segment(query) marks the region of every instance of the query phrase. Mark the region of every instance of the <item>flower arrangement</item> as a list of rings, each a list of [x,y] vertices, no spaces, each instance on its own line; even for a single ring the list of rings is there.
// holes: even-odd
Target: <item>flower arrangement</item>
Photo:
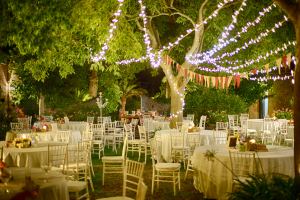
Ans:
[[[31,139],[29,138],[15,138],[13,144],[14,142],[14,146],[18,148],[27,148],[31,146]]]
[[[285,119],[289,120],[293,119],[293,111],[291,109],[287,108],[282,108],[284,109],[279,109],[274,111],[273,116],[277,118],[278,119]]]
[[[4,182],[5,179],[8,180],[11,178],[11,175],[7,169],[8,167],[7,165],[3,160],[1,156],[0,163],[0,181],[3,182]]]

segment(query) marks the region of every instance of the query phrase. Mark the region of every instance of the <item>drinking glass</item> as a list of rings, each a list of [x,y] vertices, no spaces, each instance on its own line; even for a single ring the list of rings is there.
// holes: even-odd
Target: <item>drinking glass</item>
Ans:
[[[8,183],[12,177],[11,172],[11,170],[9,169],[4,169],[6,170],[2,170],[0,176],[1,181],[4,183],[5,193],[9,193],[9,190],[7,186],[8,186]]]
[[[51,170],[52,166],[50,163],[49,164],[45,164],[41,165],[42,170],[45,172],[45,177],[44,182],[48,182],[48,172]]]

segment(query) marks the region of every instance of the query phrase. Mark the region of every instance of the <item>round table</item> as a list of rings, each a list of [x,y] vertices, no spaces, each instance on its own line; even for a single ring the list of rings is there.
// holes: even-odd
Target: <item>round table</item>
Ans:
[[[69,195],[68,190],[65,178],[65,176],[59,172],[55,171],[50,171],[47,176],[47,180],[44,172],[39,168],[8,168],[10,171],[13,178],[8,184],[6,188],[3,183],[0,183],[0,193],[1,199],[6,200],[10,199],[14,196],[23,191],[22,189],[25,185],[25,173],[30,174],[32,182],[39,187],[39,191],[37,194],[37,199],[42,200],[69,200]],[[5,193],[5,189],[9,189],[9,193]]]
[[[230,163],[229,150],[226,145],[211,145],[209,146],[201,146],[195,149],[194,153],[191,159],[192,164],[196,171],[194,174],[194,185],[197,190],[204,193],[205,198],[220,199],[227,199],[227,193],[232,191],[232,174],[230,170],[231,166]],[[263,170],[265,174],[274,173],[278,173],[294,177],[294,153],[292,148],[287,147],[271,146],[267,146],[269,151],[267,152],[257,152],[256,157],[260,161],[256,163],[260,163]],[[207,159],[204,155],[208,149],[215,152],[216,159],[211,160]],[[259,167],[261,174],[261,168]]]
[[[41,147],[34,147],[24,148],[8,147],[4,147],[3,150],[4,157],[5,163],[6,161],[9,166],[28,167],[40,167],[41,160],[41,158],[46,157],[47,157],[48,146],[45,146]]]
[[[164,159],[168,162],[172,161],[171,151],[172,151],[171,137],[172,133],[178,133],[180,132],[176,129],[170,129],[166,130],[161,130],[156,132],[155,135],[155,139],[161,141],[161,154]],[[186,133],[186,141],[191,141],[200,145],[206,145],[215,144],[215,140],[213,134],[214,130],[200,130],[200,132],[198,132]],[[222,131],[218,131],[222,133],[224,132]],[[223,133],[226,135],[226,132]]]

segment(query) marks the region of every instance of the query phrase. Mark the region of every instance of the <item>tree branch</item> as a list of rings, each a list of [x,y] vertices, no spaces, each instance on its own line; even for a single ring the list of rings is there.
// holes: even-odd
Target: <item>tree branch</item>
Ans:
[[[179,15],[185,18],[192,23],[193,26],[195,26],[195,24],[194,20],[191,19],[193,18],[191,18],[187,15],[181,12],[177,9],[174,7],[168,7],[171,9],[175,10],[176,12],[169,14],[172,15]]]
[[[138,18],[135,19],[138,29],[139,27],[139,30],[143,31],[143,28],[138,19]]]
[[[296,22],[297,18],[297,13],[300,8],[300,4],[299,0],[298,2],[293,2],[286,0],[273,0],[276,4],[280,6],[284,12],[288,14],[289,18],[293,21]]]

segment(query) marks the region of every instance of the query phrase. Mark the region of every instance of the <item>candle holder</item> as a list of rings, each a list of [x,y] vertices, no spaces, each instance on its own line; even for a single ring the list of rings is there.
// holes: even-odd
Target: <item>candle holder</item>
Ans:
[[[102,97],[102,92],[99,92],[99,97],[96,98],[96,103],[100,111],[100,116],[102,120],[102,109],[106,107],[108,103],[108,101],[106,98],[104,103]]]

